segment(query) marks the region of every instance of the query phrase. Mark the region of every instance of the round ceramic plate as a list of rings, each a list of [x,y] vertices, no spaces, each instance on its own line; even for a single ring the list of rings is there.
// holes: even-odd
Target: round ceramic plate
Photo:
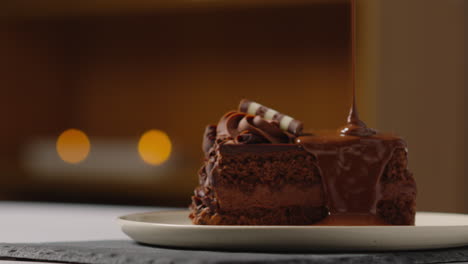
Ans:
[[[168,211],[133,214],[120,217],[119,222],[124,233],[136,241],[147,244],[172,247],[179,247],[201,249],[264,251],[288,251],[292,252],[323,251],[377,251],[426,249],[454,247],[468,245],[468,215],[440,213],[418,212],[415,226],[219,226],[193,225],[188,218],[189,211]]]

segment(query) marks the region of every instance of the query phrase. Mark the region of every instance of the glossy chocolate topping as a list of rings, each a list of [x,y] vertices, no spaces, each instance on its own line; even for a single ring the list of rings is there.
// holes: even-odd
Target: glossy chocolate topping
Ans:
[[[364,137],[374,135],[377,133],[374,129],[367,127],[367,126],[364,122],[360,120],[357,112],[355,99],[355,95],[354,86],[353,88],[353,100],[350,112],[349,113],[347,120],[347,124],[340,130],[340,134],[350,136],[359,136]]]
[[[406,144],[402,139],[395,136],[379,134],[368,136],[352,136],[344,135],[339,132],[333,132],[309,136],[299,137],[296,142],[302,145],[304,149],[316,157],[327,201],[327,205],[330,215],[322,224],[331,224],[335,225],[384,224],[376,215],[377,202],[381,197],[379,186],[379,181],[388,162],[396,148],[406,149]]]

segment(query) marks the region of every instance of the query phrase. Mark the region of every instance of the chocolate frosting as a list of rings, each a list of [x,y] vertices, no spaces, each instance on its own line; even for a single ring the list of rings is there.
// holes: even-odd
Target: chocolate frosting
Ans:
[[[219,122],[216,130],[217,132],[217,139],[229,144],[259,144],[261,143],[266,144],[271,143],[276,144],[287,143],[291,143],[293,137],[279,128],[278,122],[270,120],[266,120],[261,117],[233,111],[224,115]]]
[[[207,157],[210,150],[214,144],[216,139],[216,125],[208,125],[205,129],[204,135],[202,143],[202,148],[205,155]]]

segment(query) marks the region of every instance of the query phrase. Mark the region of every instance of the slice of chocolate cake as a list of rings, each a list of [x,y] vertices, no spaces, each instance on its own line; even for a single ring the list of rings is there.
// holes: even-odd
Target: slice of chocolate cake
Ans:
[[[323,218],[327,212],[324,206],[324,200],[321,180],[312,155],[302,149],[300,145],[293,143],[296,137],[292,134],[281,130],[279,122],[273,121],[268,121],[261,117],[238,112],[231,112],[223,116],[217,126],[210,126],[206,128],[203,144],[203,149],[205,153],[205,164],[199,172],[200,185],[195,191],[193,198],[191,218],[195,224],[250,225],[296,225],[311,224]]]
[[[222,117],[217,126],[208,126],[205,132],[203,143],[205,158],[204,165],[199,172],[199,184],[192,199],[190,218],[194,224],[221,225],[308,225],[312,224],[335,225],[414,225],[416,187],[414,180],[407,168],[406,143],[396,136],[377,134],[355,118],[352,110],[348,124],[342,131],[323,134],[303,135],[301,122],[258,104],[243,100],[238,111],[228,113]]]

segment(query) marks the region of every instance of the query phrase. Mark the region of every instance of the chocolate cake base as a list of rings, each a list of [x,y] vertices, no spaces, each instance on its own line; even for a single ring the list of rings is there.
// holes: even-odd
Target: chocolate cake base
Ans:
[[[269,144],[247,145],[231,145],[227,144],[215,148],[200,171],[200,186],[195,190],[195,194],[192,198],[190,218],[194,224],[207,225],[309,225],[317,223],[327,217],[328,213],[321,178],[315,157],[295,144],[287,144],[277,145]],[[414,225],[415,207],[416,185],[411,173],[406,168],[407,159],[405,148],[395,150],[378,183],[382,194],[377,204],[377,216],[390,225]]]
[[[412,174],[407,168],[407,153],[405,149],[400,148],[395,150],[390,160],[386,166],[383,174],[380,180],[380,188],[382,188],[382,196],[377,204],[377,214],[388,223],[394,225],[415,225],[416,203],[416,193],[417,195],[416,183]]]
[[[192,201],[190,216],[194,224],[225,225],[307,225],[312,224],[326,216],[327,210],[323,207],[324,199],[321,180],[312,155],[304,151],[300,146],[293,144],[274,145],[270,144],[244,145],[227,144],[219,146],[206,162],[205,166],[199,171],[200,185],[195,191]]]
[[[217,212],[218,213],[213,212],[207,208],[200,208],[201,211],[192,211],[191,217],[194,224],[207,225],[308,225],[313,224],[322,219],[329,213],[325,207],[309,207],[292,206],[290,207],[282,207],[273,209],[255,208],[244,210],[233,211],[225,213]]]

